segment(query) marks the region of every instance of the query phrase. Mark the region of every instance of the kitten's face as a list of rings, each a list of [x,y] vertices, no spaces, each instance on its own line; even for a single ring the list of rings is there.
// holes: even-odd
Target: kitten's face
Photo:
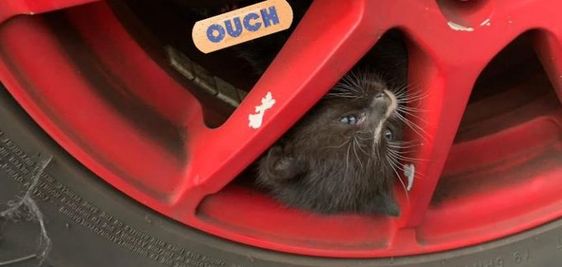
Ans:
[[[367,73],[359,75],[348,75],[286,135],[280,144],[272,148],[260,163],[260,173],[258,180],[269,188],[275,197],[290,205],[326,213],[341,212],[376,212],[397,215],[399,211],[392,197],[391,185],[398,175],[391,166],[397,163],[389,161],[397,152],[402,135],[402,126],[398,117],[399,99],[380,79]]]
[[[314,140],[319,144],[313,148],[322,151],[326,149],[334,149],[334,145],[342,145],[341,149],[346,149],[346,143],[354,142],[357,149],[361,149],[364,154],[381,156],[386,154],[388,146],[399,141],[402,137],[402,126],[397,116],[399,102],[395,94],[383,83],[375,77],[352,77],[346,76],[317,106],[303,121],[294,134],[306,140],[306,136],[315,133]]]

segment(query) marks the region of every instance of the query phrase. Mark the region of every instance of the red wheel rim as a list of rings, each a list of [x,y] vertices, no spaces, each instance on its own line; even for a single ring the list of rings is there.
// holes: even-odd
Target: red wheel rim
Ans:
[[[76,6],[92,1],[37,1],[33,6],[22,0],[11,0],[0,3],[0,80],[37,123],[66,150],[98,176],[134,199],[172,219],[214,235],[249,245],[297,254],[336,257],[382,257],[420,254],[464,247],[511,235],[559,218],[562,213],[562,198],[558,192],[562,182],[562,19],[557,13],[562,9],[562,3],[554,0],[512,1],[410,1],[330,0],[314,2],[282,50],[242,103],[221,127],[211,129],[205,126],[201,103],[156,63],[129,34],[105,2]],[[418,103],[423,110],[418,121],[428,136],[412,156],[424,160],[416,163],[416,180],[408,199],[397,189],[403,213],[399,218],[351,215],[323,216],[285,208],[264,195],[229,183],[277,139],[369,50],[385,32],[397,28],[405,33],[409,43],[409,83],[429,95]],[[517,119],[497,118],[477,125],[484,133],[454,140],[474,85],[484,68],[506,46],[524,33],[528,34],[556,94],[541,94],[516,113],[509,113]],[[248,116],[269,91],[277,103],[266,115],[260,129],[248,128]],[[59,12],[33,16],[16,16],[67,8]],[[465,114],[465,120],[479,121],[479,114]],[[447,192],[455,196],[433,196],[439,182],[438,192]],[[510,101],[519,96],[507,96]]]

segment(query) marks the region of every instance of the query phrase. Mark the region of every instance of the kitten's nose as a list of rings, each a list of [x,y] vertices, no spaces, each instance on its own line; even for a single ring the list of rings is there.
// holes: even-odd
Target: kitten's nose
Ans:
[[[373,119],[377,120],[384,119],[388,118],[393,111],[397,108],[398,102],[396,96],[392,92],[388,90],[384,90],[384,91],[376,93],[371,103],[371,107],[377,116],[374,116]]]
[[[379,111],[384,114],[389,105],[391,101],[390,97],[383,91],[384,92],[378,92],[374,97],[370,106],[376,110],[380,110]]]

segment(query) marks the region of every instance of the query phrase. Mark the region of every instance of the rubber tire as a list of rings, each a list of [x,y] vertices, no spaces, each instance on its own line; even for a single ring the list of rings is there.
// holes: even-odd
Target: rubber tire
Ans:
[[[415,266],[419,267],[440,266],[483,267],[516,266],[545,267],[559,266],[562,261],[562,221],[558,221],[515,236],[474,247],[436,254],[407,257],[365,260],[317,258],[278,253],[242,245],[217,238],[167,219],[134,201],[105,183],[82,166],[49,138],[27,115],[16,103],[4,88],[0,88],[0,211],[5,208],[7,202],[21,196],[29,184],[30,172],[41,157],[54,156],[41,179],[33,196],[43,214],[48,235],[52,241],[52,248],[43,266],[65,267],[114,266],[269,266]],[[0,223],[0,263],[9,259],[36,252],[39,235],[38,223],[31,221],[13,221],[2,219]],[[30,260],[9,266],[36,266],[37,261]]]

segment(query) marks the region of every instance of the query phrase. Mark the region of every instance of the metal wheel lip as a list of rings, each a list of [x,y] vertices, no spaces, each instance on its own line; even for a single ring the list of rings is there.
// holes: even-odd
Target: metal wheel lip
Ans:
[[[38,83],[38,80],[28,79],[26,84],[23,79],[14,74],[13,66],[26,63],[6,60],[6,52],[4,52],[0,76],[10,91],[18,101],[47,132],[60,144],[85,165],[105,180],[138,201],[176,220],[206,232],[250,245],[298,254],[333,257],[369,257],[402,256],[433,252],[456,248],[491,240],[525,230],[543,224],[560,217],[560,203],[551,207],[545,207],[542,216],[536,215],[525,224],[509,225],[509,229],[476,237],[470,240],[450,241],[445,245],[439,244],[407,244],[413,240],[418,240],[420,233],[403,226],[408,224],[404,219],[390,220],[386,226],[390,232],[394,232],[395,236],[382,241],[392,245],[385,247],[365,247],[358,249],[342,250],[342,244],[324,247],[318,244],[307,245],[296,242],[285,244],[277,242],[273,239],[259,239],[259,235],[254,236],[221,226],[218,222],[202,219],[200,215],[205,212],[200,206],[198,211],[191,213],[179,212],[183,210],[194,210],[193,203],[188,203],[181,201],[184,196],[177,190],[155,188],[156,193],[151,194],[143,188],[127,185],[127,180],[117,176],[86,150],[71,135],[65,134],[64,128],[45,112],[45,108],[38,104],[37,97],[29,89],[29,84]],[[8,47],[4,46],[3,51],[14,51],[16,55],[22,55],[25,49],[20,49],[10,46],[23,40],[15,37],[15,30],[11,29],[3,32],[5,42],[9,40]],[[31,32],[36,25],[30,25],[41,20],[16,18],[10,27],[14,27]],[[171,155],[176,164],[167,165],[170,170],[174,170],[178,173],[191,172],[182,163],[184,159]],[[201,117],[201,110],[190,96],[183,96],[195,105],[192,117],[188,118],[184,117],[176,120],[196,120]],[[193,127],[201,134],[219,134],[219,131],[205,130],[202,122]],[[92,6],[85,6],[79,11],[69,10],[71,20],[80,20],[76,18]],[[47,28],[41,28],[36,34],[42,35],[46,42],[52,41]],[[110,11],[101,4],[95,4],[95,15]],[[439,221],[434,212],[430,209],[424,220]],[[53,49],[52,58],[65,58],[61,50]],[[224,206],[219,205],[206,209],[217,214]],[[556,117],[542,119],[557,124],[560,128],[560,122]],[[182,181],[180,174],[177,179],[180,184],[198,183],[196,181]],[[170,160],[170,156],[160,151],[154,157],[165,156]],[[161,194],[157,192],[169,190],[169,194]],[[403,198],[402,202],[405,207],[409,205]],[[167,112],[161,112],[164,118]],[[143,58],[149,62],[149,57]],[[123,34],[119,31],[116,36]],[[24,67],[31,68],[31,64]],[[105,13],[107,17],[111,13]],[[209,192],[215,191],[211,188]]]

